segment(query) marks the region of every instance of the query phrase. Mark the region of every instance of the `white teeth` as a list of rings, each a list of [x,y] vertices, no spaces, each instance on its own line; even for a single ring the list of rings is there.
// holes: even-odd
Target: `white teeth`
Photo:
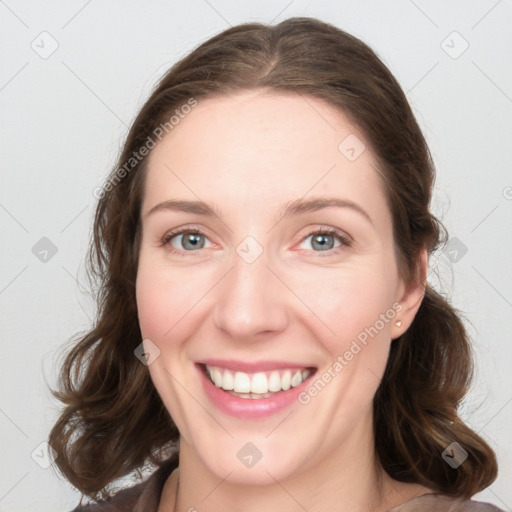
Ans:
[[[221,383],[224,390],[234,390],[234,378],[232,373],[230,372],[224,372],[224,373],[222,377],[222,383]]]
[[[251,392],[261,394],[268,392],[268,383],[267,378],[265,374],[260,372],[253,375],[251,386]]]
[[[296,387],[298,385],[302,382],[302,375],[300,370],[299,369],[291,379],[291,385],[292,387]]]
[[[279,371],[275,370],[270,372],[259,372],[252,374],[248,374],[244,372],[233,372],[224,368],[206,366],[207,371],[213,383],[218,387],[227,391],[231,391],[241,398],[264,398],[270,396],[270,393],[274,393],[283,390],[288,390],[301,384],[312,372],[306,369],[292,370],[288,369]]]
[[[286,370],[282,377],[282,388],[283,390],[287,390],[290,389],[291,385],[291,374],[290,370]]]
[[[276,392],[281,390],[281,379],[278,371],[272,371],[268,380],[268,390],[272,392]]]
[[[249,375],[245,373],[241,372],[236,372],[234,379],[234,391],[241,393],[249,393],[251,390],[251,383]],[[218,386],[222,388],[222,383]]]
[[[213,371],[213,382],[214,382],[216,386],[221,387],[223,379],[222,378],[222,374],[218,368],[214,368]]]

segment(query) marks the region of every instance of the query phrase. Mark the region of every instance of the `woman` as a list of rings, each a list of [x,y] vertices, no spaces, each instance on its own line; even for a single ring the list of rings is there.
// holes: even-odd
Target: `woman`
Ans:
[[[309,18],[293,18],[274,26],[246,23],[211,38],[177,64],[162,79],[133,123],[118,164],[99,194],[89,265],[100,283],[97,325],[68,354],[56,396],[66,405],[49,438],[63,475],[86,496],[105,500],[75,510],[205,511],[308,510],[392,511],[500,509],[469,499],[495,480],[498,468],[493,450],[457,416],[457,406],[468,389],[471,373],[470,341],[456,312],[426,281],[428,255],[442,243],[442,226],[428,210],[435,173],[427,145],[400,87],[387,68],[363,42],[328,24]],[[159,467],[148,480],[112,495],[112,482],[148,464]]]

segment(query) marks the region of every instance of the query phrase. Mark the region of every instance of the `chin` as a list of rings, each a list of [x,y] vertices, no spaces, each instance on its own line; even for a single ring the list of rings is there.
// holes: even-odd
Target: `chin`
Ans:
[[[195,452],[194,458],[211,474],[219,480],[224,480],[234,485],[247,486],[256,486],[275,485],[277,481],[281,482],[302,472],[311,460],[310,451],[299,440],[288,437],[289,446],[282,442],[282,438],[276,435],[274,439],[266,433],[245,436],[233,431],[233,438],[209,439],[199,431],[191,434],[192,448]],[[194,442],[194,436],[199,436],[198,442]],[[301,450],[296,449],[301,446]]]

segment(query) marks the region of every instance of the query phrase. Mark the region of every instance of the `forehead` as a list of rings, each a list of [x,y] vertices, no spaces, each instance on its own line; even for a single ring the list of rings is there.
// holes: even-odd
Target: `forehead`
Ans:
[[[183,199],[200,200],[216,205],[220,210],[229,209],[240,215],[255,215],[281,208],[284,203],[307,196],[337,196],[357,202],[378,216],[379,209],[386,208],[383,184],[376,170],[376,161],[364,136],[341,111],[319,99],[293,93],[267,93],[257,90],[226,96],[210,97],[201,101],[159,142],[150,155],[145,189],[144,206],[146,210],[158,202],[178,197]]]

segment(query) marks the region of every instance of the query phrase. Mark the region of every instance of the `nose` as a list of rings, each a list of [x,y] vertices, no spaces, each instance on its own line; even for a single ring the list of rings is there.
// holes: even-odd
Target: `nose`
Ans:
[[[248,262],[238,254],[234,255],[232,268],[216,287],[216,301],[214,313],[214,325],[236,341],[254,341],[264,336],[275,335],[285,330],[288,324],[291,304],[289,303],[291,294],[281,280],[276,276],[277,272],[269,267],[265,251],[254,262]]]

